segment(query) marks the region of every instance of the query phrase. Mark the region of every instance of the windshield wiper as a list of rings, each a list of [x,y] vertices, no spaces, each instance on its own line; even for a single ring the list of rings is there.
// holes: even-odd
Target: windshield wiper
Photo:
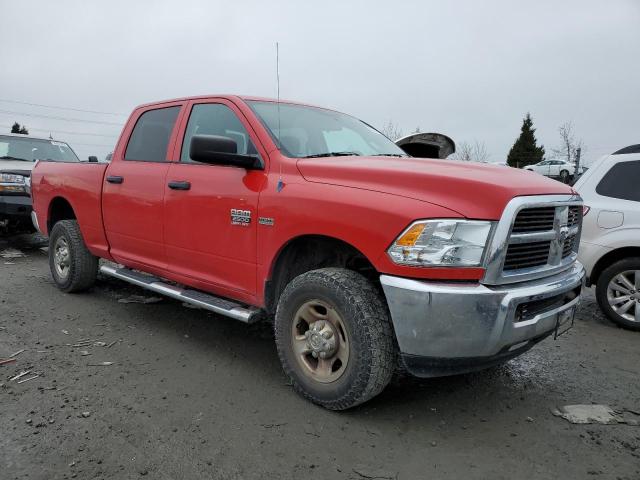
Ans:
[[[404,154],[386,153],[381,153],[379,154],[374,154],[370,156],[381,156],[398,157],[403,158],[409,156]]]
[[[318,158],[323,157],[344,156],[357,156],[361,155],[355,152],[341,151],[343,152],[329,152],[310,155],[302,157],[303,158]]]
[[[20,161],[24,161],[31,162],[32,160],[10,156],[2,156],[0,159],[13,160]]]

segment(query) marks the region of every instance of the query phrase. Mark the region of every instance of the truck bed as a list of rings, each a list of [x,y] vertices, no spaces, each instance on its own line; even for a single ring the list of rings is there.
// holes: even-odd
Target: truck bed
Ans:
[[[104,174],[109,164],[84,162],[76,163],[50,162],[41,161],[34,168],[32,175],[32,192],[37,191],[32,200],[38,221],[39,227],[43,234],[48,235],[49,231],[48,218],[48,209],[52,201],[66,201],[61,198],[66,198],[74,207],[74,212],[80,226],[87,247],[94,255],[109,259],[108,246],[104,230],[101,203],[101,197]]]

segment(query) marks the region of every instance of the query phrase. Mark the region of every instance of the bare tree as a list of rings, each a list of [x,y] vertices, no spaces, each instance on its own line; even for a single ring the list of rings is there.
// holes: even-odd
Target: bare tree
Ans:
[[[585,149],[584,143],[582,139],[576,139],[573,123],[569,121],[561,125],[558,129],[559,134],[561,138],[561,144],[559,147],[552,149],[553,155],[557,158],[561,158],[571,163],[575,163],[577,156],[577,150],[581,149],[583,153]]]
[[[448,158],[456,160],[486,163],[489,161],[490,156],[484,143],[476,140],[472,143],[466,142],[459,143],[456,147],[456,152]]]
[[[393,141],[395,141],[403,136],[403,132],[399,125],[395,123],[390,119],[380,131],[388,138]]]

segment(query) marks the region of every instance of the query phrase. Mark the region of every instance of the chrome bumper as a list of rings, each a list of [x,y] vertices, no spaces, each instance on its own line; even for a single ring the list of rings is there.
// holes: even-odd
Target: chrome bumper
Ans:
[[[526,350],[527,343],[533,345],[535,341],[554,331],[560,313],[578,304],[585,274],[583,266],[577,261],[571,268],[553,276],[542,279],[502,286],[470,285],[421,281],[384,275],[380,277],[391,315],[399,347],[404,356],[428,357],[441,360],[452,359],[478,359],[494,357]]]
[[[37,216],[35,210],[32,210],[31,213],[31,219],[34,227],[37,231],[38,233],[42,233],[39,227]]]

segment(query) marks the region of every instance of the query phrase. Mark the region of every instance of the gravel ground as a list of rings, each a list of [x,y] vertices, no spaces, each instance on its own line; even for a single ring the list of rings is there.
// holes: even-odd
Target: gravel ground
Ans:
[[[589,290],[580,308],[575,328],[556,341],[548,339],[522,357],[484,372],[431,380],[407,379],[395,382],[373,401],[344,413],[329,412],[304,401],[293,392],[280,368],[270,328],[265,325],[248,326],[166,299],[148,304],[118,302],[132,295],[151,296],[116,280],[102,279],[89,293],[70,295],[57,291],[50,278],[46,256],[31,239],[0,241],[0,251],[10,246],[24,250],[26,257],[0,260],[0,359],[22,350],[15,363],[0,367],[0,479],[124,479],[145,477],[156,479],[320,479],[515,478],[640,479],[640,427],[625,425],[574,425],[551,415],[550,408],[561,405],[598,403],[640,411],[640,334],[619,329],[602,316]],[[19,380],[41,375],[21,384],[8,379],[26,370],[32,371]]]

